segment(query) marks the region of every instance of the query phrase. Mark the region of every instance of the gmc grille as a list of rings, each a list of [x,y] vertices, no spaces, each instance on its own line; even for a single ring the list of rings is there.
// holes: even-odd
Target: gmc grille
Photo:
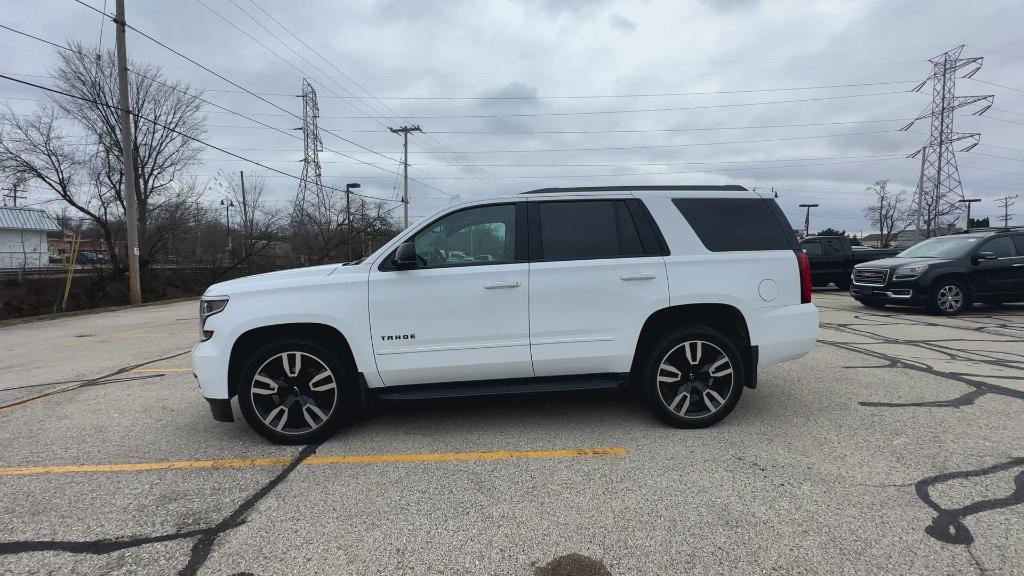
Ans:
[[[884,286],[888,278],[889,271],[885,269],[855,269],[854,274],[854,283],[863,285]]]

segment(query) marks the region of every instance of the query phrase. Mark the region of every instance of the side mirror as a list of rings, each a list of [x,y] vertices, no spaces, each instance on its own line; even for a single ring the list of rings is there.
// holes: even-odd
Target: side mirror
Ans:
[[[998,258],[995,253],[988,251],[983,251],[976,254],[974,258],[975,262],[979,262],[983,260],[994,260]]]
[[[396,250],[394,257],[392,259],[392,263],[396,269],[402,270],[413,269],[418,266],[418,257],[414,243],[410,241],[400,244]]]

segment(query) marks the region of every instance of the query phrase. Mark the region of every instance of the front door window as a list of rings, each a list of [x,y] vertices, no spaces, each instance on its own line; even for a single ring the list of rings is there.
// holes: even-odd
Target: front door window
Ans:
[[[515,207],[512,203],[466,209],[445,216],[417,234],[413,241],[420,260],[420,268],[432,268],[463,265],[509,263],[514,262],[515,230]]]

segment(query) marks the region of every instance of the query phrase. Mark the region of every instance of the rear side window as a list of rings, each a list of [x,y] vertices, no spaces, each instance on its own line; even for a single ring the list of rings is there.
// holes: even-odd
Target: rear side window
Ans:
[[[1014,235],[1013,238],[1016,245],[1017,253],[1020,255],[1024,256],[1024,235]]]
[[[997,258],[1016,257],[1016,252],[1013,241],[1010,236],[1002,236],[987,241],[979,250],[980,253],[985,251],[994,253]]]
[[[754,198],[676,198],[673,202],[707,249],[713,252],[778,250],[791,250],[795,248],[795,238],[791,238],[792,232],[786,228],[776,215],[777,208],[773,201]]]
[[[806,241],[801,243],[802,249],[809,255],[822,255],[823,251],[821,243],[817,241]]]
[[[544,260],[562,260],[612,258],[643,255],[644,251],[637,228],[624,202],[612,200],[598,201],[573,201],[541,202],[537,209],[540,237],[540,258]]]

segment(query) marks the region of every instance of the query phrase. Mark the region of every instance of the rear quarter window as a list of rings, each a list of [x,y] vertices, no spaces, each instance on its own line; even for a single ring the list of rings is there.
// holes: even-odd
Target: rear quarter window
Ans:
[[[713,252],[783,250],[793,250],[798,246],[785,218],[773,200],[756,198],[677,198],[672,201],[707,249]]]

